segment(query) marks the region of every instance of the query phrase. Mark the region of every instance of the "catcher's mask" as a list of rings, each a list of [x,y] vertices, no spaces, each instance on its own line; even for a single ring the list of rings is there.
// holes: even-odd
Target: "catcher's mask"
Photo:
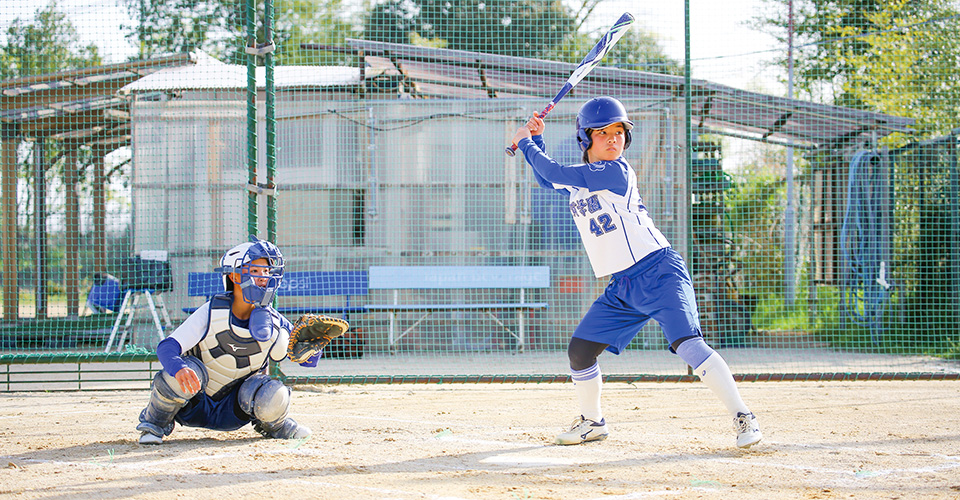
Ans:
[[[591,130],[604,128],[615,123],[622,123],[625,131],[625,142],[624,149],[628,149],[632,141],[631,130],[634,126],[633,122],[629,120],[626,110],[620,101],[612,97],[602,96],[591,99],[584,104],[579,111],[576,119],[577,139],[580,148],[584,153],[590,148],[592,141],[590,134]]]
[[[282,281],[284,269],[284,259],[278,247],[274,244],[251,235],[251,241],[240,244],[227,251],[220,260],[220,267],[215,270],[222,272],[225,291],[233,290],[230,274],[236,273],[241,276],[240,284],[243,300],[247,303],[262,306],[267,306],[271,304]],[[251,262],[258,259],[263,259],[267,260],[267,265],[252,265]],[[258,285],[257,280],[268,280],[265,286]],[[255,268],[261,272],[251,272]]]

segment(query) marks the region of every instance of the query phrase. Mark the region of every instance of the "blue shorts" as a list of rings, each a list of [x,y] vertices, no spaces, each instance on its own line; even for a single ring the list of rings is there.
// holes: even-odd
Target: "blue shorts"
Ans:
[[[660,325],[669,345],[685,337],[702,336],[696,300],[691,280],[681,255],[670,247],[650,254],[626,270],[613,274],[604,292],[592,305],[575,330],[573,337],[602,344],[609,344],[607,350],[615,354],[622,352],[650,319],[655,319]]]
[[[175,420],[183,426],[198,427],[221,431],[232,431],[242,427],[251,421],[251,417],[242,411],[238,402],[239,389],[241,384],[237,384],[227,395],[218,401],[214,401],[211,397],[204,393],[199,394],[193,398],[177,413]]]

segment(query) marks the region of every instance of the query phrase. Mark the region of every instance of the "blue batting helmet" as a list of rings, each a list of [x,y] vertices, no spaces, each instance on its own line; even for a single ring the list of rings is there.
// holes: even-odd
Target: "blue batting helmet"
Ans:
[[[620,101],[611,97],[603,96],[594,98],[586,102],[580,109],[576,118],[577,134],[577,140],[581,150],[585,151],[589,149],[592,142],[589,131],[593,129],[601,129],[615,123],[622,123],[625,129],[625,149],[630,146],[632,138],[630,131],[634,125],[628,118],[625,108]]]

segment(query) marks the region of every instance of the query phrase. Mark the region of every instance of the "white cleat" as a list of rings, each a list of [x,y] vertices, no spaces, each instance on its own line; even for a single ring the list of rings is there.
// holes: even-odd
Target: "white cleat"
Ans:
[[[598,422],[580,416],[573,421],[569,430],[557,436],[555,443],[561,445],[572,445],[590,441],[600,441],[606,439],[609,435],[604,419]]]
[[[139,439],[139,444],[146,445],[158,445],[162,444],[162,437],[158,436],[146,431],[143,431]]]
[[[741,448],[747,448],[759,442],[762,438],[762,434],[760,430],[756,416],[752,413],[744,413],[740,412],[734,420],[734,426],[737,432],[737,446]]]

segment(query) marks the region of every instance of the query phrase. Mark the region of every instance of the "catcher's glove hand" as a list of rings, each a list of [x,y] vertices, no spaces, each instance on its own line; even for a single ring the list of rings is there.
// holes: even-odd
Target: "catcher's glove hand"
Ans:
[[[298,319],[289,335],[288,356],[292,361],[299,363],[305,362],[311,357],[319,353],[330,341],[346,332],[349,327],[348,322],[342,319],[324,315],[305,314]]]

